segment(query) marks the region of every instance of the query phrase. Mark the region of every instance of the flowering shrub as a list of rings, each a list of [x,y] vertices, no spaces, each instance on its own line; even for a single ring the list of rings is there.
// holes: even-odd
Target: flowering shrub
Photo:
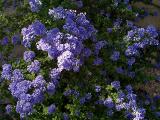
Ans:
[[[137,19],[143,19],[146,15],[146,11],[131,5],[137,1],[125,0],[102,0],[98,1],[94,0],[57,0],[53,1],[49,0],[23,0],[19,6],[19,2],[15,2],[15,9],[13,14],[6,13],[5,5],[11,6],[9,2],[0,2],[0,27],[2,28],[0,32],[0,57],[2,66],[0,70],[1,74],[0,81],[0,117],[3,119],[27,119],[48,120],[52,119],[57,120],[80,120],[90,119],[93,120],[109,120],[116,119],[123,120],[127,119],[131,120],[160,119],[159,106],[159,96],[150,97],[148,93],[138,91],[135,86],[139,83],[143,85],[145,81],[153,80],[158,77],[149,75],[144,71],[154,66],[158,66],[158,62],[153,64],[149,61],[158,59],[159,41],[159,29],[151,25],[143,28],[134,24]],[[22,51],[20,57],[14,56],[15,50]],[[151,4],[151,1],[142,1],[147,4]],[[12,17],[13,21],[9,21]]]

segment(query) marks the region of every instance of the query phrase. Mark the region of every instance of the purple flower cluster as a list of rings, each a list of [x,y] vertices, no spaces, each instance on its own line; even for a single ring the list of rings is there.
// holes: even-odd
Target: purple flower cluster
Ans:
[[[65,23],[63,27],[63,29],[67,31],[69,33],[77,37],[78,39],[82,41],[90,38],[94,36],[97,31],[95,30],[94,26],[90,24],[90,22],[86,19],[86,15],[87,14],[83,13],[76,14],[76,11],[72,10],[63,9],[62,7],[56,7],[58,8],[49,9],[49,15],[53,16],[56,19],[65,19]]]
[[[112,61],[117,61],[120,57],[120,52],[118,51],[114,51],[111,57],[110,57]]]
[[[6,107],[6,113],[9,114],[10,114],[13,108],[9,103]]]
[[[55,20],[56,18],[56,20],[59,19],[64,19],[65,17],[65,9],[64,11],[63,7],[56,7],[58,8],[49,9],[49,15],[53,16]]]
[[[38,12],[42,4],[43,3],[39,0],[29,0],[29,4],[31,8],[31,11],[34,12]]]
[[[11,41],[12,39],[12,43],[13,45],[20,44],[21,43],[20,36],[18,34],[14,34],[16,35],[13,35]]]
[[[122,4],[123,2],[124,6],[125,4],[128,10],[132,10],[132,8],[130,4],[128,3],[132,0],[114,0],[113,3],[115,7],[117,7],[121,4]]]
[[[34,40],[36,36],[41,36],[45,34],[46,30],[45,26],[39,21],[38,20],[36,21],[32,24],[28,26],[30,27],[26,28],[23,28],[21,32],[23,36],[23,45],[26,47],[31,47],[31,41],[33,41]]]
[[[114,100],[110,97],[109,97],[104,100],[100,100],[95,103],[102,104],[108,108],[109,110],[114,111],[124,111],[126,118],[130,119],[139,120],[143,120],[145,116],[145,109],[143,108],[139,108],[136,98],[136,94],[134,94],[132,89],[131,85],[127,85],[125,89],[125,91],[121,90],[120,86],[120,82],[118,81],[113,81],[111,84],[112,87],[116,89],[118,96],[116,100]]]
[[[34,59],[35,55],[36,54],[32,51],[25,51],[23,57],[23,58],[26,62],[30,62]]]
[[[151,26],[149,26],[145,29],[146,28],[135,28],[132,30],[128,31],[128,33],[126,37],[125,38],[126,41],[132,43],[132,45],[128,46],[127,50],[125,51],[125,55],[128,56],[136,56],[140,54],[139,51],[139,49],[143,49],[148,46],[155,46],[159,45],[159,41],[156,39],[158,35],[158,33],[155,27]]]
[[[42,75],[38,75],[32,82],[28,80],[25,80],[22,73],[19,69],[15,69],[12,74],[11,81],[10,86],[9,84],[9,89],[14,97],[18,99],[17,103],[16,108],[17,113],[20,113],[20,117],[22,118],[28,115],[32,114],[34,105],[43,101],[44,99],[44,92],[45,94],[47,84]],[[31,91],[32,89],[32,92],[28,92]]]
[[[117,67],[115,70],[118,74],[125,75],[131,78],[134,78],[136,74],[134,71],[128,70],[125,69],[121,67]],[[130,66],[130,65],[129,64],[129,66]]]
[[[104,101],[104,106],[105,106],[110,109],[114,107],[114,103],[112,99],[113,98],[106,98]]]
[[[95,43],[94,42],[96,58],[94,62],[94,65],[98,65],[103,63],[102,59],[98,57],[99,51],[105,46],[106,42],[104,41],[100,41],[96,42],[95,39],[96,30],[94,28],[86,18],[85,14],[81,13],[77,14],[76,11],[63,9],[62,7],[57,7],[59,8],[54,8],[49,10],[49,14],[55,18],[56,19],[65,19],[65,23],[63,27],[63,29],[67,31],[67,33],[62,33],[58,28],[54,28],[48,31],[46,31],[45,26],[41,23],[38,21],[35,22],[27,28],[23,28],[22,30],[24,45],[30,47],[30,42],[34,40],[35,36],[42,36],[42,38],[36,43],[38,51],[39,50],[45,51],[48,53],[48,57],[52,59],[57,60],[57,68],[55,68],[51,71],[51,75],[50,75],[52,79],[58,79],[60,74],[62,70],[66,70],[68,71],[72,70],[76,72],[79,71],[79,67],[83,64],[84,60],[84,57],[89,57],[92,53],[93,52],[89,48],[84,45],[83,41],[87,40],[88,39],[92,39]],[[29,71],[34,71],[32,70],[28,68]]]
[[[40,69],[41,64],[40,63],[38,60],[35,60],[31,63],[32,64],[27,66],[27,70],[32,73],[38,73]]]
[[[82,105],[86,103],[87,101],[88,103],[90,99],[91,101],[92,95],[91,93],[87,93],[82,97],[80,98],[79,103]]]
[[[104,41],[96,41],[96,31],[92,24],[87,20],[87,19],[84,13],[77,14],[77,12],[73,10],[66,10],[62,8],[58,7],[53,9],[49,11],[49,14],[57,19],[65,19],[65,23],[63,29],[67,32],[63,33],[57,28],[53,28],[47,31],[45,27],[41,22],[37,20],[26,28],[22,28],[23,42],[24,47],[31,47],[31,43],[37,38],[40,37],[40,40],[36,44],[37,49],[48,53],[48,57],[53,60],[57,61],[57,68],[53,68],[50,72],[51,81],[48,83],[45,81],[42,75],[38,75],[33,81],[25,80],[22,73],[19,69],[16,69],[12,72],[10,68],[6,66],[3,66],[3,70],[2,75],[4,79],[8,78],[12,80],[9,86],[9,91],[10,89],[12,95],[17,99],[16,111],[20,114],[21,118],[22,118],[33,113],[35,104],[40,103],[44,100],[44,94],[47,93],[52,96],[56,91],[56,87],[59,81],[60,75],[63,70],[70,71],[72,70],[76,72],[79,71],[80,66],[82,66],[86,57],[87,59],[94,52],[96,56],[94,63],[96,65],[102,64],[102,59],[98,55],[100,50],[105,46],[106,42]],[[27,66],[27,71],[31,73],[38,73],[40,70],[41,64],[38,60],[34,60],[35,56],[34,51],[25,51],[23,56],[23,60],[31,64]],[[79,92],[75,90],[65,91],[64,95],[67,96],[72,95],[79,98]],[[84,43],[84,41],[90,39],[92,40],[94,48],[95,48],[93,52]],[[82,102],[84,99],[84,102],[91,100],[92,94],[88,93],[82,97]],[[49,114],[53,113],[56,109],[54,105],[51,105],[48,109]],[[33,4],[39,1],[32,1],[33,9],[37,9]]]
[[[0,39],[0,43],[3,47],[4,46],[8,45],[9,41],[9,38],[7,36],[5,37],[1,40]]]
[[[56,68],[60,70],[60,72],[65,69],[66,70],[72,70],[77,71],[79,70],[79,66],[82,64],[80,59],[77,59],[77,58],[80,54],[82,51],[84,47],[81,40],[80,42],[77,37],[73,36],[74,35],[66,34],[66,35],[62,33],[56,28],[53,29],[47,32],[47,34],[44,38],[40,39],[41,40],[37,42],[37,48],[38,50],[47,51],[48,53],[49,58],[53,59],[57,59],[57,62],[58,68]],[[66,43],[63,43],[61,42],[65,40],[66,40]]]
[[[137,102],[136,98],[136,94],[134,94],[131,86],[129,85],[127,86],[126,87],[126,93],[127,91],[126,95],[122,90],[119,89],[121,88],[117,89],[118,95],[118,97],[115,104],[115,107],[117,111],[125,110],[126,115],[127,114],[131,114],[130,115],[130,118],[128,119],[143,120],[145,116],[145,109],[143,108],[139,108]],[[129,117],[129,116],[125,115],[128,117]]]
[[[70,96],[71,96],[71,95],[77,98],[78,96],[79,98],[79,92],[77,90],[71,89],[66,90],[64,93],[63,92],[64,96]]]
[[[51,114],[55,112],[56,111],[56,107],[55,104],[53,104],[49,106],[48,109],[48,114]]]
[[[56,89],[56,87],[54,83],[52,82],[50,82],[49,84],[48,82],[47,89],[48,94],[53,95],[55,93]]]
[[[3,67],[2,68],[1,77],[4,79],[10,80],[12,75],[12,66],[9,64],[5,64],[1,66]]]

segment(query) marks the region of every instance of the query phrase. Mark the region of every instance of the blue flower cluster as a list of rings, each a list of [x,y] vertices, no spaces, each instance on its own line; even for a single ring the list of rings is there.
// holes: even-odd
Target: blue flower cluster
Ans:
[[[30,62],[34,59],[35,55],[36,54],[32,51],[25,51],[23,57],[23,58],[26,62]]]
[[[3,38],[0,42],[1,45],[4,46],[8,45],[9,41],[9,38],[7,36]]]
[[[23,36],[23,45],[26,47],[31,47],[31,42],[34,41],[36,36],[41,36],[45,34],[46,33],[46,29],[44,25],[39,21],[38,20],[36,21],[31,25],[27,28],[23,28],[21,32],[21,33]]]
[[[106,108],[107,106],[108,113],[111,113],[107,115],[112,116],[114,112],[112,111],[123,111],[125,115],[126,118],[128,119],[139,120],[143,120],[145,116],[145,112],[146,113],[144,108],[139,107],[139,104],[137,103],[136,96],[133,91],[131,85],[127,85],[125,89],[126,90],[122,90],[120,84],[120,82],[118,81],[113,81],[111,84],[111,86],[115,89],[117,94],[117,98],[115,99],[114,99],[111,97],[110,96],[104,99],[101,99],[95,102],[95,104],[104,105]]]
[[[120,52],[118,51],[114,51],[111,57],[110,57],[112,61],[117,61],[118,60],[120,56]]]
[[[25,80],[21,71],[22,70],[16,69],[12,72],[11,82],[9,86],[9,90],[10,90],[12,95],[16,98],[17,98],[16,112],[19,113],[20,113],[21,118],[26,117],[28,115],[32,114],[34,105],[43,101],[44,99],[44,93],[46,92],[46,88],[47,84],[42,75],[38,75],[33,81]]]
[[[57,7],[59,8],[54,8],[49,10],[49,14],[55,18],[56,19],[65,19],[65,23],[63,27],[63,28],[68,33],[62,33],[58,28],[54,28],[48,31],[47,31],[45,27],[40,21],[36,21],[31,25],[27,28],[23,28],[22,31],[24,46],[29,47],[30,47],[31,41],[35,40],[35,36],[40,36],[42,37],[36,44],[38,50],[46,51],[48,53],[48,57],[52,59],[57,60],[57,67],[59,68],[53,68],[50,75],[52,79],[57,79],[62,71],[62,70],[66,70],[68,71],[72,70],[76,72],[79,71],[79,67],[83,64],[85,58],[89,57],[92,53],[90,48],[87,47],[84,43],[85,40],[89,39],[93,40],[93,43],[95,47],[95,51],[94,52],[96,56],[96,58],[93,64],[98,65],[103,63],[102,59],[98,57],[99,51],[105,46],[106,42],[104,41],[100,41],[96,42],[96,31],[95,29],[86,18],[85,14],[81,13],[77,14],[76,11],[72,10],[63,9],[62,7]],[[39,68],[38,69],[39,64],[34,62],[36,61],[32,62],[30,66],[28,66],[28,71],[31,72],[38,72]],[[30,53],[26,52],[24,56],[24,59],[29,59],[30,60],[29,56],[34,57],[33,53],[29,52]]]
[[[19,69],[12,70],[12,66],[9,64],[4,64],[2,72],[2,78],[10,80],[11,82],[9,86],[9,89],[14,97],[17,98],[16,112],[19,113],[21,118],[31,115],[34,111],[33,107],[38,103],[41,103],[44,99],[44,94],[47,93],[50,95],[54,94],[56,90],[56,86],[58,85],[58,80],[62,71],[65,70],[70,71],[72,70],[76,72],[79,71],[79,67],[83,64],[84,60],[90,56],[94,52],[96,56],[94,63],[96,65],[102,64],[102,59],[98,57],[99,51],[105,46],[106,42],[104,41],[100,41],[96,42],[96,31],[87,19],[84,13],[76,14],[76,11],[70,10],[65,10],[61,8],[55,8],[56,12],[55,14],[59,14],[59,18],[62,18],[66,20],[65,24],[63,27],[67,33],[62,33],[58,28],[54,28],[48,31],[45,27],[40,21],[36,21],[27,28],[23,28],[21,32],[23,36],[23,46],[30,48],[33,41],[35,41],[36,37],[41,37],[39,41],[36,42],[37,49],[47,52],[49,58],[57,61],[57,68],[53,68],[50,73],[51,82],[47,83],[44,79],[42,75],[38,75],[33,81],[27,80],[24,77],[22,73]],[[28,72],[37,74],[40,70],[41,64],[38,60],[34,60],[35,56],[34,51],[25,51],[23,57],[24,61],[29,64],[26,68]],[[93,42],[93,46],[95,47],[95,51],[91,52],[93,51],[85,45],[84,41],[90,38]],[[49,115],[55,111],[55,105],[51,105],[48,109]],[[85,95],[85,101],[91,99],[92,95],[89,93]],[[79,97],[79,92],[75,90],[71,92],[75,97]],[[52,9],[52,15],[54,13]],[[63,17],[63,13],[65,14]],[[57,12],[62,11],[59,13]]]
[[[48,114],[51,114],[55,112],[56,111],[56,107],[55,104],[53,104],[49,106],[48,109]]]
[[[31,11],[34,12],[39,12],[39,10],[42,5],[42,4],[41,0],[29,0],[29,4],[31,8]]]
[[[127,5],[127,9],[130,10],[132,10],[132,8],[129,2],[131,2],[131,0],[113,0],[113,3],[115,7],[117,7],[121,5],[122,4],[123,4]]]
[[[131,85],[127,85],[129,80],[124,82],[125,88],[121,87],[120,81],[111,81],[121,78],[125,79],[123,75],[126,75],[131,78],[135,78],[138,68],[137,56],[141,54],[141,50],[145,49],[148,46],[159,46],[159,37],[158,32],[155,27],[151,26],[144,28],[136,27],[130,20],[122,19],[129,13],[130,16],[134,17],[134,8],[131,12],[131,0],[114,0],[110,1],[109,5],[103,5],[103,2],[107,4],[108,0],[96,1],[69,0],[76,4],[78,8],[76,10],[66,9],[70,3],[60,0],[46,2],[43,8],[42,5],[42,0],[28,0],[32,12],[38,12],[34,17],[33,13],[29,19],[39,19],[41,20],[36,20],[27,27],[23,28],[21,32],[23,38],[22,45],[28,49],[23,54],[23,60],[18,64],[9,60],[9,64],[3,64],[0,79],[5,79],[4,84],[9,84],[8,89],[15,100],[8,104],[5,109],[7,114],[14,112],[20,114],[20,119],[38,119],[36,115],[31,116],[38,113],[48,117],[45,119],[62,119],[66,120],[73,119],[116,119],[113,117],[124,117],[121,119],[138,120],[144,120],[149,116],[147,112],[149,110],[158,118],[160,117],[160,113],[156,103],[160,98],[158,95],[153,101],[151,98],[146,98],[142,101],[137,98],[138,94],[135,94]],[[14,46],[22,42],[19,34],[12,33],[11,41]],[[10,46],[10,37],[4,37],[0,42],[0,44],[8,49]],[[87,17],[86,13],[81,13],[85,10],[93,20],[95,27]],[[47,15],[43,15],[51,4],[55,3],[54,7],[48,11]],[[128,29],[130,29],[124,39],[122,37]],[[100,51],[108,44],[106,48],[109,51]],[[119,14],[125,12],[125,16],[120,17]],[[92,12],[90,8],[95,8],[96,13]],[[100,35],[95,28],[100,29]],[[63,7],[56,7],[60,3]],[[113,52],[107,59],[109,52]],[[99,6],[105,6],[105,8],[99,8]],[[107,28],[111,24],[113,28]],[[93,4],[89,6],[87,5],[93,2]],[[109,38],[107,42],[106,42],[105,38]],[[124,46],[128,46],[125,51]],[[39,12],[41,7],[43,11]],[[40,22],[44,21],[45,25]],[[106,35],[106,27],[108,32]],[[73,72],[77,72],[73,76]],[[45,113],[47,109],[48,115]],[[117,41],[121,39],[122,38],[122,41]],[[116,115],[124,114],[120,116]],[[136,15],[139,16],[138,12]],[[115,42],[112,41],[114,38]]]
[[[4,79],[10,80],[11,79],[12,71],[12,66],[9,64],[6,64],[2,65],[2,70],[1,77]]]
[[[95,30],[94,26],[90,24],[90,22],[86,19],[86,15],[87,14],[83,13],[76,14],[76,11],[74,10],[70,10],[64,9],[61,7],[56,7],[58,8],[49,9],[49,15],[53,17],[55,19],[65,19],[65,23],[63,27],[63,29],[67,31],[69,33],[75,36],[80,40],[83,41],[85,40],[94,38],[97,31]]]
[[[8,115],[9,114],[11,113],[13,108],[12,109],[12,105],[8,104],[6,107],[6,111]]]
[[[148,46],[157,46],[159,45],[159,41],[156,39],[158,35],[158,33],[155,27],[151,26],[149,26],[145,29],[146,28],[142,28],[134,27],[134,29],[129,31],[128,32],[127,36],[124,38],[126,41],[131,43],[130,47],[129,45],[125,52],[125,55],[128,56],[136,56],[140,54],[139,51],[139,49],[143,49]]]
[[[37,60],[35,60],[31,63],[32,64],[27,66],[27,70],[32,73],[38,73],[40,69],[40,62]]]

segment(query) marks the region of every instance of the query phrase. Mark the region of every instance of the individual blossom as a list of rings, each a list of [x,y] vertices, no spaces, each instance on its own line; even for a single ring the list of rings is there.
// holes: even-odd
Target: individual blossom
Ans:
[[[4,46],[8,45],[9,41],[9,38],[7,36],[3,38],[0,42],[2,46]]]
[[[51,82],[49,84],[48,82],[47,88],[47,92],[51,95],[53,95],[54,94],[56,90],[56,86]]]
[[[128,46],[128,47],[125,52],[125,55],[128,56],[138,56],[139,54],[139,52],[137,46],[131,45],[133,46]]]
[[[127,72],[127,74],[130,78],[134,78],[136,74],[134,71],[130,71],[132,72]]]
[[[113,116],[114,112],[112,109],[108,111],[107,109],[107,114],[109,117]]]
[[[127,60],[127,64],[130,66],[131,66],[135,63],[135,59],[136,58],[132,57],[131,58]]]
[[[48,109],[48,114],[51,114],[55,112],[56,111],[56,107],[55,104],[53,104],[49,106]]]
[[[86,101],[86,98],[85,97],[81,97],[79,101],[79,102],[82,106]]]
[[[122,20],[120,19],[116,19],[113,24],[114,24],[114,28],[118,29],[118,27],[119,29],[122,22]]]
[[[133,89],[131,85],[128,85],[124,88],[126,89],[128,93],[132,93],[133,92],[132,89]]]
[[[63,113],[63,120],[69,120],[69,117],[67,113]]]
[[[104,100],[104,105],[109,108],[113,108],[114,106],[114,102],[113,104],[112,98],[108,98]]]
[[[13,45],[20,44],[21,40],[20,41],[20,36],[16,34],[14,35],[13,35],[11,40]]]
[[[99,65],[103,64],[103,60],[101,58],[97,57],[93,62],[93,65]]]
[[[95,85],[95,90],[96,92],[100,92],[101,90],[101,86],[97,85],[96,87]]]
[[[84,56],[88,58],[90,55],[91,57],[92,51],[88,48],[84,48],[83,52]]]
[[[9,104],[6,106],[6,113],[9,114],[12,112],[13,107]]]
[[[151,25],[149,25],[146,30],[146,31],[152,38],[156,38],[158,35],[157,29],[153,26]]]
[[[117,67],[116,70],[117,73],[122,74],[124,73],[124,69],[121,67]]]
[[[85,96],[86,101],[87,100],[90,100],[92,98],[92,94],[91,93],[87,93]]]
[[[118,81],[113,81],[111,84],[112,87],[118,90],[120,87],[120,82]]]
[[[72,90],[72,94],[73,94],[75,98],[78,98],[80,94],[79,91],[75,90]]]
[[[117,61],[120,57],[120,52],[118,51],[114,51],[111,57],[110,57],[112,61]]]

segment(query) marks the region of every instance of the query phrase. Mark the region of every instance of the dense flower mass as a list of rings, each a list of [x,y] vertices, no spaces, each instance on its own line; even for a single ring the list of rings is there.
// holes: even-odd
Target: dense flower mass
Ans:
[[[22,30],[24,45],[30,47],[30,43],[35,39],[35,36],[42,36],[42,37],[36,44],[38,50],[46,51],[48,53],[48,57],[55,60],[57,59],[57,63],[59,74],[62,70],[66,70],[68,71],[72,70],[77,72],[78,70],[79,72],[79,68],[83,63],[84,57],[88,57],[91,55],[91,51],[83,42],[84,40],[91,39],[96,36],[96,31],[94,28],[86,18],[85,14],[81,13],[77,14],[76,11],[72,10],[63,9],[62,7],[57,7],[59,8],[54,8],[49,10],[49,15],[53,16],[56,19],[65,19],[65,23],[63,27],[63,29],[67,31],[69,33],[62,33],[58,28],[54,28],[48,31],[46,30],[44,25],[38,21],[36,21],[31,25],[27,28],[23,28]],[[100,50],[105,46],[106,42],[104,41],[99,41],[95,43],[94,42],[96,49],[96,56],[98,56]],[[28,71],[31,72],[38,72],[38,65],[36,65],[34,61],[32,64],[28,66]],[[99,65],[103,63],[103,61],[101,58],[97,57],[94,62],[95,65]],[[29,56],[32,57],[35,55],[31,55],[31,51],[28,55],[26,53],[25,58],[25,59],[29,58],[30,60]],[[54,77],[57,78],[57,75]],[[50,75],[53,76],[55,75]]]
[[[136,0],[46,0],[29,0],[26,2],[13,0],[12,2],[4,1],[0,3],[0,62],[1,67],[0,71],[0,119],[25,119],[42,120],[47,119],[62,120],[76,120],[80,119],[85,120],[111,120],[160,120],[160,115],[159,90],[153,86],[158,86],[160,79],[159,70],[160,66],[159,61],[159,38],[160,33],[159,28],[151,25],[147,27],[141,27],[134,23],[148,16],[159,16],[156,10],[149,11],[144,7],[137,8],[136,4],[146,3],[157,7],[153,1],[144,0],[140,2]],[[148,83],[151,88],[144,89],[144,81],[146,86]],[[150,73],[151,67],[155,72],[154,74]],[[152,85],[156,92],[152,93]],[[151,83],[156,79],[155,83]]]

